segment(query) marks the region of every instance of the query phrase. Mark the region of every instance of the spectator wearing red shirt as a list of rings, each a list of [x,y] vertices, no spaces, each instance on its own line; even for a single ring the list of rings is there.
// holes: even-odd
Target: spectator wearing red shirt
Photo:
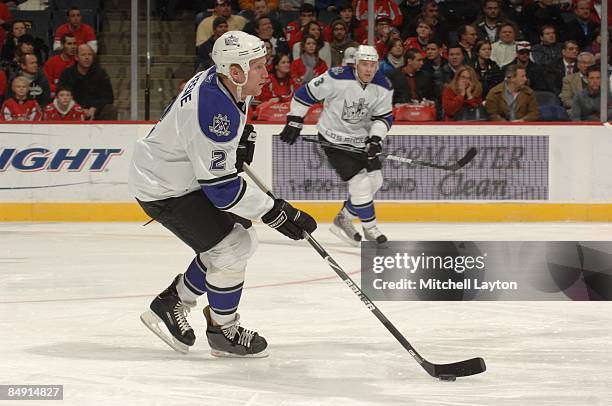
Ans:
[[[431,39],[432,33],[433,31],[431,25],[424,20],[419,19],[416,29],[417,36],[407,38],[404,44],[404,50],[413,49],[417,49],[420,53],[423,58],[427,57],[426,56],[426,51],[427,45]]]
[[[390,19],[390,24],[395,27],[400,27],[403,21],[403,17],[397,3],[392,0],[375,0],[374,7],[375,16],[376,15],[386,14]],[[368,16],[368,0],[353,0],[353,8],[355,12],[357,20],[359,20],[363,26],[367,26]]]
[[[35,100],[27,98],[29,82],[24,76],[18,76],[13,79],[12,86],[13,96],[4,101],[1,108],[0,120],[5,121],[37,121],[41,120],[42,114],[40,106]]]
[[[327,64],[318,56],[317,41],[314,37],[307,35],[301,41],[302,48],[301,57],[293,61],[291,65],[291,78],[298,86],[309,82],[313,78],[324,73],[328,68]]]
[[[0,46],[4,43],[6,36],[6,31],[1,26],[2,25],[9,22],[13,20],[13,17],[9,10],[7,5],[3,2],[0,2]]]
[[[444,111],[444,121],[450,121],[455,119],[455,115],[465,108],[473,108],[482,104],[482,86],[473,68],[468,66],[462,66],[457,71],[452,81],[447,85],[442,94],[442,103]]]
[[[272,69],[268,78],[268,80],[262,89],[262,93],[256,99],[260,102],[271,100],[278,102],[288,102],[292,99],[294,91],[300,87],[291,78],[290,74],[291,62],[288,55],[284,54],[278,54],[274,56],[272,63]]]
[[[62,73],[65,69],[71,66],[75,63],[77,46],[76,39],[73,34],[64,34],[61,39],[62,49],[61,53],[50,58],[44,65],[44,73],[48,80],[50,86],[52,97],[55,96],[57,84]]]
[[[62,48],[61,39],[64,34],[73,34],[76,39],[77,46],[84,44],[89,45],[96,54],[98,47],[95,31],[90,25],[81,22],[82,17],[81,12],[79,7],[73,6],[67,11],[68,22],[58,27],[55,33],[53,47],[53,51],[58,51]]]
[[[312,21],[316,21],[316,11],[313,5],[308,3],[304,3],[300,8],[300,12],[299,19],[288,24],[285,30],[285,36],[287,40],[289,48],[292,49],[295,44],[299,43],[302,39],[302,30],[308,23]],[[321,27],[322,25],[320,22],[319,24]]]
[[[380,60],[383,60],[386,55],[386,45],[390,38],[391,29],[390,24],[391,20],[389,16],[385,14],[377,15],[375,26],[375,31],[374,46],[378,53]],[[367,45],[367,39],[362,42],[362,44]]]
[[[43,120],[48,121],[85,121],[85,112],[81,106],[74,101],[71,90],[67,87],[59,87],[57,91],[57,95],[52,103],[48,104],[43,111]]]

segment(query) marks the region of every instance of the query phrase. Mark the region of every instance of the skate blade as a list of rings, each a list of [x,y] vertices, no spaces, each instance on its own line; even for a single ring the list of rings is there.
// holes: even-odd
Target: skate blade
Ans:
[[[357,241],[348,237],[342,230],[342,229],[337,226],[332,224],[331,228],[330,226],[330,231],[339,238],[343,241],[354,247],[359,247],[360,245],[360,241]]]
[[[173,349],[178,352],[186,355],[189,351],[189,347],[185,344],[180,342],[170,335],[165,333],[160,326],[165,326],[161,318],[158,317],[154,312],[149,310],[141,314],[140,318],[144,325],[152,332],[164,342]]]
[[[241,355],[228,352],[211,349],[211,355],[222,358],[264,358],[269,356],[269,353],[267,349],[256,354],[251,354]]]

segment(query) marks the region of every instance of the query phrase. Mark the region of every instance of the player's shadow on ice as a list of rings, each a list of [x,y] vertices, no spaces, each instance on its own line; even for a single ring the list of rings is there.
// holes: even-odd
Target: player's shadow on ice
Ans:
[[[346,343],[346,341],[306,342],[300,341],[299,345],[282,344],[270,346],[271,357],[259,359],[223,359],[212,357],[209,353],[206,344],[187,355],[178,354],[169,348],[148,346],[149,347],[117,346],[94,342],[64,342],[27,348],[24,352],[49,357],[103,361],[134,362],[167,361],[190,363],[186,367],[193,379],[225,386],[235,384],[238,391],[248,389],[306,396],[310,399],[335,397],[389,404],[398,403],[398,398],[384,392],[384,383],[398,381],[424,384],[433,380],[420,370],[408,354],[403,354],[393,346],[379,343]],[[158,367],[163,369],[166,364],[161,362]],[[129,370],[129,366],[122,365],[122,369]],[[214,362],[214,367],[206,367]]]

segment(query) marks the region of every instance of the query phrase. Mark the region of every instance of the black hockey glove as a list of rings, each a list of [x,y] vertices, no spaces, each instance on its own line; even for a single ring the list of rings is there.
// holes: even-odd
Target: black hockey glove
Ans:
[[[287,123],[280,134],[280,137],[283,142],[293,145],[296,141],[300,134],[303,127],[304,118],[297,116],[287,116]]]
[[[257,134],[252,124],[246,124],[237,149],[236,154],[236,164],[235,166],[238,172],[239,173],[243,171],[243,163],[251,164],[253,157],[255,149],[255,145]]]
[[[303,239],[303,230],[311,234],[317,227],[316,221],[308,214],[295,208],[283,199],[275,199],[274,205],[272,209],[262,216],[261,220],[266,224],[292,239],[297,240]]]
[[[373,136],[366,139],[365,144],[365,151],[367,155],[368,159],[372,159],[376,158],[376,156],[382,152],[382,139],[377,136]]]

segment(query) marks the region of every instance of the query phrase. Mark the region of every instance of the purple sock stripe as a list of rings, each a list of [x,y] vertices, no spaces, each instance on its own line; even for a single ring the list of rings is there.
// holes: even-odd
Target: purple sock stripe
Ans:
[[[375,215],[375,211],[373,201],[364,204],[358,205],[353,204],[349,202],[350,206],[355,212],[362,222],[367,222],[375,220],[376,216]]]
[[[197,256],[190,264],[187,270],[184,274],[185,285],[195,294],[200,295],[206,293],[206,269],[199,261]]]

